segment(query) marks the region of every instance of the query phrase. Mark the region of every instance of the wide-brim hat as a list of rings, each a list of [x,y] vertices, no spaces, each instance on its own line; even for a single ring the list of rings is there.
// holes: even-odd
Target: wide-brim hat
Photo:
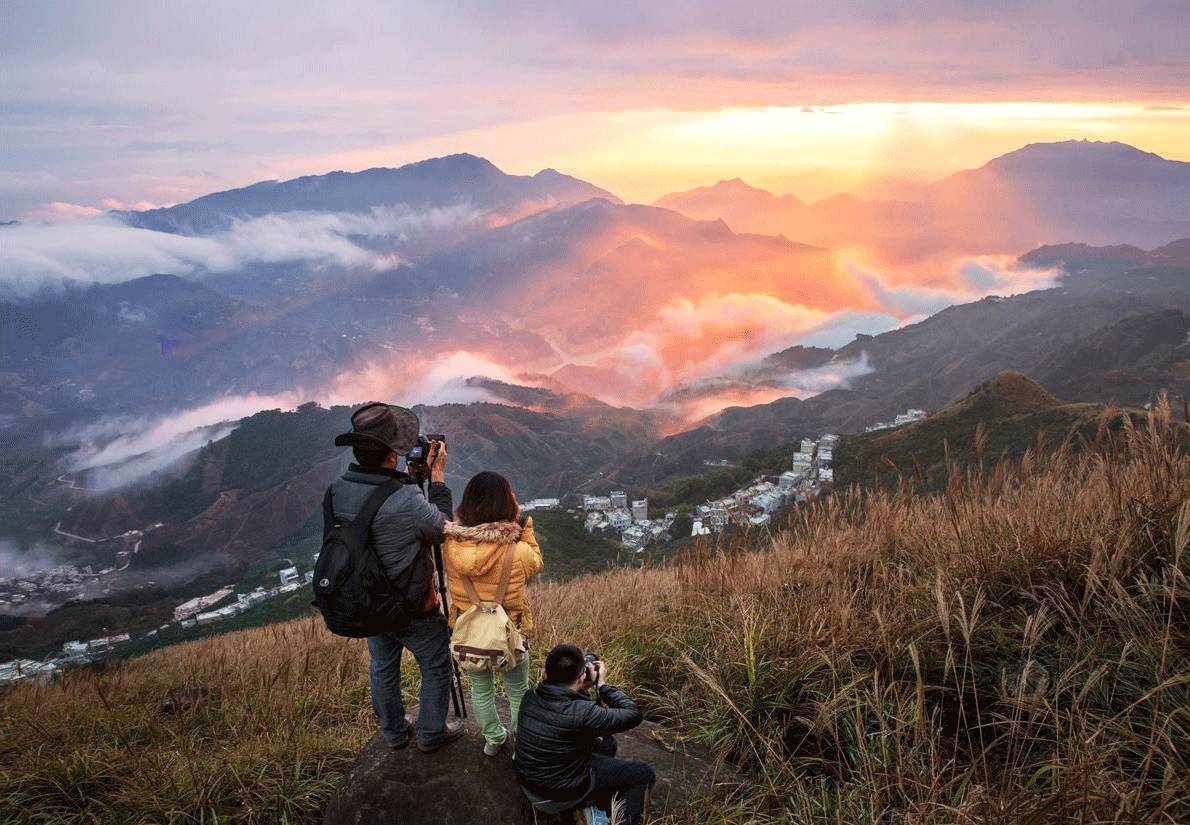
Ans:
[[[417,443],[420,426],[417,416],[410,409],[378,402],[365,405],[354,411],[351,417],[352,431],[337,435],[334,442],[336,446],[371,446],[388,448],[400,455],[406,455]]]

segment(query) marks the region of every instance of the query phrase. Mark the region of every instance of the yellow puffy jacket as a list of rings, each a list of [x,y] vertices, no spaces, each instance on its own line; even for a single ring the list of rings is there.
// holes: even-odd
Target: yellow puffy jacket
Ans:
[[[535,536],[532,519],[528,518],[523,528],[516,522],[503,522],[466,526],[453,522],[446,522],[443,550],[450,596],[449,624],[453,629],[456,619],[472,605],[459,575],[470,577],[480,599],[494,600],[498,588],[507,547],[515,542],[514,558],[503,606],[511,619],[524,634],[532,630],[531,610],[525,596],[525,583],[543,569],[542,555]]]

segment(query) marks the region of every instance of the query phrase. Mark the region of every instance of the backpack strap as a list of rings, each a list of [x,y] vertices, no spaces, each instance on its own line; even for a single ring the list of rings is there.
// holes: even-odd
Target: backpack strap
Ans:
[[[325,534],[336,522],[335,515],[333,510],[332,495],[332,491],[329,485],[324,496],[323,503],[324,529]]]
[[[372,522],[378,511],[392,494],[404,485],[399,479],[389,479],[379,486],[368,496],[354,522],[361,527],[366,525],[370,532]]]
[[[496,602],[502,605],[504,599],[508,588],[516,547],[516,543],[514,542],[507,547],[500,580],[498,590],[495,597]]]
[[[516,543],[510,543],[505,553],[499,585],[494,599],[490,601],[481,599],[470,577],[458,574],[460,580],[469,599],[474,605],[478,606],[484,603],[491,603],[502,605],[505,597],[510,579],[512,564],[514,559]]]

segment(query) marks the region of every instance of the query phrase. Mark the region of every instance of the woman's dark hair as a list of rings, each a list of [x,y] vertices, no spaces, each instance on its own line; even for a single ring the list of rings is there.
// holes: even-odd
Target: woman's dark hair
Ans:
[[[475,475],[466,486],[462,499],[455,512],[457,521],[461,524],[467,526],[506,521],[512,521],[517,518],[518,510],[514,494],[508,481],[499,473],[484,471]]]

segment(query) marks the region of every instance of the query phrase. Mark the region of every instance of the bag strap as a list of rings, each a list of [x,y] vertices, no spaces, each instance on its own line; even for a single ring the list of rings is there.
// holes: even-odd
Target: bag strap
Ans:
[[[391,495],[403,486],[402,482],[396,479],[389,479],[379,486],[368,496],[354,522],[357,525],[370,527],[375,515]]]
[[[479,606],[483,603],[478,594],[470,577],[459,574],[460,580],[469,599],[473,605]]]
[[[509,544],[506,552],[501,577],[497,593],[495,598],[497,603],[502,605],[504,599],[508,588],[515,551],[516,542]]]
[[[333,510],[332,495],[331,487],[329,485],[324,496],[323,502],[324,534],[335,524],[335,515]]]
[[[491,603],[502,605],[509,584],[515,552],[516,543],[510,543],[506,551],[498,589],[494,599]],[[472,604],[479,606],[487,601],[480,598],[471,578],[462,574],[458,574],[465,591]]]

